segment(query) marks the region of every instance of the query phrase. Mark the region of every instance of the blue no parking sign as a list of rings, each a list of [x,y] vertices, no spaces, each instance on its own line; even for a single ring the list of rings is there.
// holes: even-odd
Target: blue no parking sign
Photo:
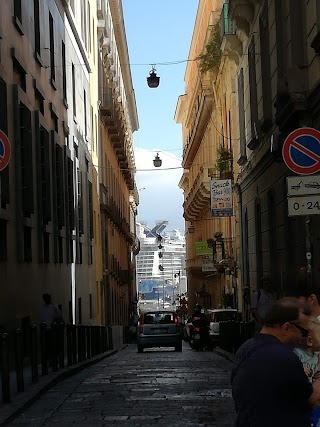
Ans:
[[[306,127],[297,129],[289,134],[283,145],[282,151],[283,159],[288,168],[299,175],[308,175],[316,173],[320,170],[320,131],[313,128]]]

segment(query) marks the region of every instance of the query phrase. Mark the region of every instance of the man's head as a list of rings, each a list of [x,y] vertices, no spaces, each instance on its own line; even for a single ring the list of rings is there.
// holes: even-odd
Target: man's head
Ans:
[[[46,293],[45,292],[42,296],[43,300],[46,305],[49,305],[51,302],[51,298],[50,294]]]
[[[304,304],[296,298],[286,297],[276,301],[266,315],[264,321],[264,326],[260,332],[276,336],[280,341],[287,345],[298,346],[304,346],[309,332],[308,329],[308,318],[304,313]]]
[[[310,318],[309,321],[308,327],[309,331],[309,335],[307,341],[307,345],[312,351],[313,352],[320,351],[320,321],[316,318]]]
[[[271,292],[272,290],[272,284],[269,278],[270,277],[264,276],[262,277],[261,277],[259,282],[260,284],[260,289],[262,289],[266,291],[267,292]]]
[[[320,315],[320,290],[312,288],[308,289],[308,288],[303,286],[296,289],[290,293],[293,296],[297,298],[303,303],[306,305],[306,309],[310,312],[311,317],[316,317]]]

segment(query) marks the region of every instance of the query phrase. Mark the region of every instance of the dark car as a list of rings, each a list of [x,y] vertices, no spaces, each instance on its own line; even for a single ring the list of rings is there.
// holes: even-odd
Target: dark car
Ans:
[[[138,352],[142,353],[145,348],[160,347],[174,347],[176,351],[182,351],[182,339],[181,326],[176,312],[172,311],[148,311],[148,312],[141,314],[138,324],[137,331],[137,344]]]

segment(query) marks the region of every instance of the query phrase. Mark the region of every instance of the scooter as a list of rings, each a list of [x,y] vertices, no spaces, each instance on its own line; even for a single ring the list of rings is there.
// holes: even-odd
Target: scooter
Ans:
[[[190,330],[190,337],[189,344],[191,348],[196,350],[197,351],[201,351],[205,349],[209,349],[209,345],[210,339],[207,326],[193,326]]]

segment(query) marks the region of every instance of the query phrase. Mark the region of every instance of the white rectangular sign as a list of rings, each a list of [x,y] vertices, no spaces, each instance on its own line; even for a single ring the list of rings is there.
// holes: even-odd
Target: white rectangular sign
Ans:
[[[232,186],[232,182],[231,179],[211,179],[210,183],[211,195],[211,209],[212,217],[221,217],[232,216],[233,214]]]
[[[288,200],[288,216],[314,215],[320,214],[320,194],[318,195],[314,195],[295,197],[290,197],[286,200]]]
[[[288,196],[302,196],[312,194],[320,194],[320,175],[308,175],[306,176],[291,176],[287,177],[287,192]]]

